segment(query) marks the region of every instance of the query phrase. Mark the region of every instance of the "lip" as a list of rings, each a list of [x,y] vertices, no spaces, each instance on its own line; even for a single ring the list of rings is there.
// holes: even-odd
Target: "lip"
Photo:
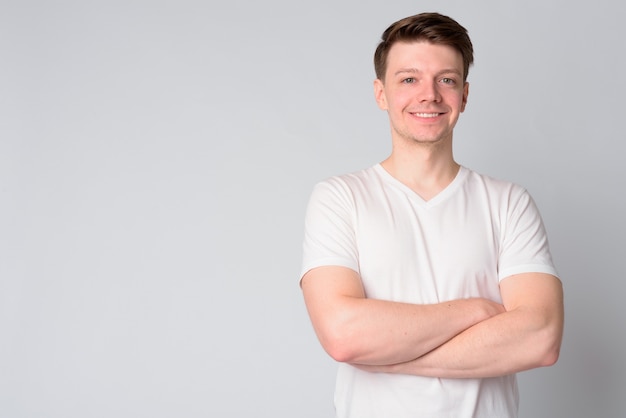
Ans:
[[[445,113],[444,112],[428,111],[420,111],[418,112],[409,112],[411,116],[412,116],[423,121],[433,121],[437,120],[442,117]]]
[[[435,118],[441,115],[443,113],[437,112],[412,112],[413,115],[422,118]]]

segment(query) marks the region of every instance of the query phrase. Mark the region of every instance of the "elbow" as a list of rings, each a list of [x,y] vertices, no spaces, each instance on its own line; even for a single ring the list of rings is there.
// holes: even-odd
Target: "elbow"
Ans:
[[[354,363],[355,361],[354,359],[355,357],[350,350],[343,346],[339,345],[332,345],[330,346],[324,346],[325,350],[332,359],[338,362],[345,363]]]
[[[528,330],[531,337],[527,342],[530,343],[528,352],[533,353],[529,361],[532,367],[547,367],[555,365],[559,359],[564,327],[564,319],[563,310],[562,309],[552,314],[548,314],[540,315],[538,318]]]
[[[359,352],[358,348],[360,345],[353,333],[345,326],[338,326],[336,325],[328,328],[318,335],[323,348],[331,358],[338,362],[347,363],[356,363],[359,357]]]
[[[350,346],[349,342],[341,338],[337,339],[328,339],[322,342],[322,346],[326,352],[332,359],[341,363],[352,363],[356,362],[357,356],[354,349]]]
[[[542,366],[547,367],[552,366],[557,363],[560,355],[561,338],[560,334],[557,336],[555,336],[551,344],[550,343],[544,353],[543,357]]]
[[[557,346],[556,348],[552,348],[548,350],[540,357],[538,366],[541,367],[547,367],[552,366],[557,363],[560,354],[560,350]]]
[[[536,354],[536,367],[547,367],[552,366],[557,363],[560,355],[560,350],[562,338],[562,330],[559,326],[551,329],[539,334],[540,340],[536,344],[537,349]]]

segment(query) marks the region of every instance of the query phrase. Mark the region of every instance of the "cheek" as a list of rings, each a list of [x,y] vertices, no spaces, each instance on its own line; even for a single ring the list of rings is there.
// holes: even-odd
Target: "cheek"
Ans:
[[[410,92],[406,91],[397,91],[387,97],[388,105],[389,107],[400,108],[404,107],[411,102],[412,96]]]
[[[447,98],[449,99],[448,103],[455,108],[460,110],[461,112],[465,110],[466,100],[465,95],[461,92],[454,92],[454,94],[452,94]]]

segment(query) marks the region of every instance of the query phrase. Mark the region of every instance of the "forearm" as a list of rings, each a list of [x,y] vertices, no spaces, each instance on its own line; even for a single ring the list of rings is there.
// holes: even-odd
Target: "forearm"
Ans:
[[[443,303],[423,305],[372,299],[366,298],[360,278],[355,271],[342,267],[330,266],[317,268],[305,274],[301,283],[307,308],[317,335],[324,349],[337,361],[370,365],[378,365],[402,363],[417,358],[439,346],[473,325],[504,311],[504,307],[495,302],[480,298],[455,300]]]
[[[418,305],[362,298],[355,298],[343,303],[343,312],[334,317],[333,324],[334,334],[320,338],[327,351],[338,361],[375,365],[395,364],[408,361],[420,357],[438,347],[470,327],[496,313],[492,305],[481,299],[470,299],[456,300],[438,304]]]
[[[540,313],[521,308],[492,317],[471,327],[430,352],[414,360],[387,366],[373,367],[358,365],[366,370],[373,371],[445,378],[482,378],[506,375],[533,368],[551,365],[557,360],[562,333],[562,321],[557,318],[546,322]],[[528,319],[535,316],[536,320]]]
[[[438,347],[465,330],[488,317],[490,313],[482,308],[481,301],[473,299],[457,300],[431,305],[411,305],[377,300],[363,299],[355,302],[359,307],[354,309],[352,318],[346,322],[343,330],[346,338],[342,338],[342,344],[352,352],[345,360],[368,364],[393,364],[407,361],[420,357]]]

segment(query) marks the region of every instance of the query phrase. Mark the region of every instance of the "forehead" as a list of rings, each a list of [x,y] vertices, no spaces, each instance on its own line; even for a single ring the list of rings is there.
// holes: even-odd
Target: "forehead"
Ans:
[[[392,75],[399,70],[410,69],[414,71],[427,72],[456,71],[463,74],[463,61],[461,53],[452,47],[447,45],[434,44],[426,41],[418,41],[416,42],[396,42],[390,49],[387,59],[387,75]]]

